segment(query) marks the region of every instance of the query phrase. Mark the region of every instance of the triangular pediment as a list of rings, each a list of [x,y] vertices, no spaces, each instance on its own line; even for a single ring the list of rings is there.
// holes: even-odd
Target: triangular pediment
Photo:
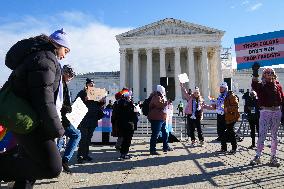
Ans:
[[[224,31],[219,30],[212,28],[191,23],[186,22],[179,20],[171,18],[167,18],[157,22],[135,29],[129,31],[121,34],[116,37],[133,37],[154,36],[175,35],[185,35],[204,34],[219,34],[223,35]]]

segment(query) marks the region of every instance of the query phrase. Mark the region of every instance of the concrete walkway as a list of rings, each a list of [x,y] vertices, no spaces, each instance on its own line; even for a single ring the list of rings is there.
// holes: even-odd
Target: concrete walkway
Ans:
[[[172,143],[171,145],[175,150],[164,154],[161,149],[161,143],[157,147],[162,155],[158,156],[149,156],[149,138],[134,138],[132,144],[131,149],[131,153],[134,157],[130,160],[118,161],[119,153],[115,151],[114,146],[101,146],[97,145],[91,147],[91,156],[94,158],[92,163],[76,164],[75,157],[71,164],[71,169],[76,174],[70,175],[62,173],[59,178],[48,180],[37,181],[34,189],[74,188],[84,188],[82,189],[100,188],[113,189],[111,188],[127,189],[132,188],[136,189],[149,188],[284,188],[284,140],[279,145],[279,151],[278,156],[282,165],[278,168],[268,166],[269,156],[269,147],[265,147],[264,153],[262,159],[263,164],[253,167],[249,165],[249,162],[255,154],[255,151],[247,149],[250,144],[250,138],[245,138],[245,141],[239,143],[238,152],[234,155],[216,153],[220,148],[220,144],[215,142],[212,138],[205,138],[205,145],[192,147],[188,142]],[[228,147],[230,151],[230,145]]]

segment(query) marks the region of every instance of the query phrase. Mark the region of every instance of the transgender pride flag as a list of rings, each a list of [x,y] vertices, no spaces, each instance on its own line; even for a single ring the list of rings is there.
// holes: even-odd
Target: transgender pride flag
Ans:
[[[282,64],[284,64],[284,30],[277,31],[261,34],[249,36],[237,38],[234,39],[236,55],[237,67],[238,70],[243,69],[247,69],[251,68],[254,63],[257,62],[259,63],[261,67]]]

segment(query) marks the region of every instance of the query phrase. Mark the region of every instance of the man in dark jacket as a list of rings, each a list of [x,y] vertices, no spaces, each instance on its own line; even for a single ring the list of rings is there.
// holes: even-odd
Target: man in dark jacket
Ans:
[[[78,128],[81,132],[81,139],[79,143],[79,146],[77,156],[77,162],[79,163],[83,163],[83,161],[92,161],[92,157],[89,156],[89,147],[91,143],[91,139],[93,135],[93,133],[95,129],[98,125],[98,120],[102,118],[103,116],[102,106],[106,102],[100,102],[92,100],[91,101],[87,95],[87,91],[89,87],[93,87],[95,82],[91,79],[87,78],[86,81],[86,85],[84,89],[79,92],[76,98],[76,100],[79,96],[88,109],[88,111],[81,122]]]
[[[67,83],[71,81],[74,77],[75,73],[70,65],[64,65],[62,71],[63,94],[63,104],[61,110],[62,124],[65,130],[65,134],[64,135],[70,139],[66,145],[65,151],[63,155],[62,160],[63,171],[64,171],[69,174],[72,174],[72,172],[68,165],[68,163],[72,157],[77,146],[81,138],[81,134],[80,130],[76,129],[70,122],[65,114],[73,112],[72,111],[71,102],[68,88]],[[57,146],[59,150],[60,151],[63,146],[64,141],[62,137],[58,139]]]
[[[5,155],[1,153],[0,160],[0,179],[9,181],[14,180],[15,182],[14,188],[32,188],[36,179],[44,179],[57,177],[61,173],[62,167],[60,154],[56,146],[55,139],[62,136],[64,132],[56,107],[56,102],[59,98],[61,71],[60,65],[57,59],[63,59],[70,50],[70,46],[68,42],[67,34],[62,29],[56,31],[49,36],[42,35],[20,41],[11,47],[6,56],[5,64],[13,71],[10,76],[4,87],[11,86],[13,91],[16,95],[25,99],[31,104],[37,114],[41,124],[27,134],[23,134],[13,133],[17,140],[21,150],[17,156],[9,154]]]

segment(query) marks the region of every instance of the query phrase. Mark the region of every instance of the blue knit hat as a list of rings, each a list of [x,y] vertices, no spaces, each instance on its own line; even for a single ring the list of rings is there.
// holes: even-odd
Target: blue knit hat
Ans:
[[[70,51],[70,45],[69,40],[67,34],[63,31],[63,27],[61,30],[58,30],[53,33],[48,37],[52,40],[53,40],[53,41],[61,46],[68,48]]]

